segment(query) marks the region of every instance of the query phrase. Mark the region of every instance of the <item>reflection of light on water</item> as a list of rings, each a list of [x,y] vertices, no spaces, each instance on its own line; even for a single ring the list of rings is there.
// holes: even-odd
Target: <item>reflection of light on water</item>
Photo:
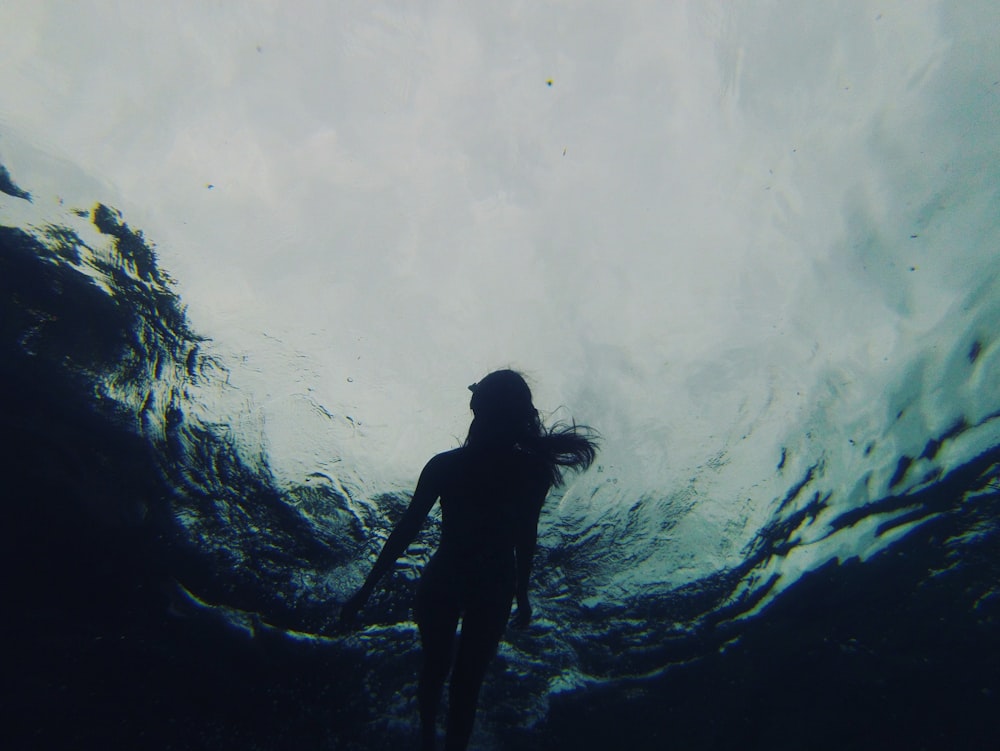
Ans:
[[[64,198],[66,208],[117,202],[153,241],[212,350],[233,361],[225,390],[199,396],[202,408],[225,415],[249,456],[267,456],[278,483],[291,488],[322,472],[334,492],[358,505],[409,487],[427,456],[460,443],[468,421],[465,384],[506,363],[527,370],[541,408],[595,425],[606,438],[599,467],[575,481],[547,510],[542,543],[590,566],[589,580],[552,581],[583,604],[666,592],[738,566],[768,523],[795,520],[790,551],[761,563],[758,580],[786,583],[828,560],[870,556],[912,525],[875,535],[881,516],[832,532],[838,514],[919,486],[923,473],[953,470],[995,440],[989,425],[954,436],[938,456],[920,459],[924,446],[962,419],[974,426],[996,411],[996,152],[996,98],[984,76],[1000,55],[972,6],[958,11],[912,5],[891,14],[781,4],[765,10],[716,6],[616,7],[612,19],[593,9],[601,35],[552,21],[553,8],[534,6],[516,18],[496,11],[384,15],[316,8],[317,16],[276,20],[262,10],[233,27],[228,9],[186,9],[182,25],[130,6],[115,19],[63,8],[64,19],[88,44],[65,46],[42,13],[18,19],[26,38],[51,41],[8,48],[15,64],[0,67],[0,81],[10,101],[0,153],[36,203],[4,196],[4,221],[31,222]],[[47,153],[66,153],[125,195],[119,203],[103,186]],[[808,490],[779,511],[782,500],[815,467]],[[94,97],[93,81],[133,84],[145,76],[157,86],[112,85]],[[803,514],[816,493],[830,498],[813,514]],[[321,29],[337,29],[343,45],[331,44]],[[16,140],[29,132],[41,153]],[[80,61],[89,44],[108,48]]]

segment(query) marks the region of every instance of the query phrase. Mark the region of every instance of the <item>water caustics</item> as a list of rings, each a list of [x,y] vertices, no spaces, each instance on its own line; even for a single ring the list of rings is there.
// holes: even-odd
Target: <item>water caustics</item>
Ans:
[[[273,634],[364,654],[411,654],[417,645],[408,609],[414,573],[434,543],[434,524],[400,567],[400,585],[373,603],[370,625],[356,637],[333,634],[334,605],[352,592],[404,504],[422,460],[459,442],[465,428],[465,384],[506,363],[526,369],[551,420],[570,414],[600,429],[605,439],[597,465],[550,498],[542,517],[536,587],[540,624],[502,646],[505,669],[522,676],[522,689],[494,715],[525,729],[545,718],[550,697],[652,679],[740,640],[743,629],[805,576],[832,564],[871,561],[929,522],[952,519],[946,547],[959,567],[965,547],[993,535],[1000,452],[1000,220],[1000,52],[993,42],[1000,17],[990,2],[952,7],[928,1],[877,12],[870,6],[671,4],[664,8],[592,5],[573,13],[549,4],[510,12],[431,6],[419,12],[315,9],[302,20],[280,18],[264,3],[241,17],[193,6],[169,20],[150,8],[75,19],[73,9],[14,3],[0,18],[26,30],[0,73],[0,191],[6,376],[10,384],[46,383],[132,436],[155,472],[154,487],[95,513],[157,526],[176,559],[177,603],[253,634]],[[407,713],[397,665],[372,659],[370,687],[389,716]],[[71,21],[96,48],[67,49],[52,43]],[[994,583],[976,596],[995,610],[1000,595]],[[122,68],[146,44],[150,59]]]

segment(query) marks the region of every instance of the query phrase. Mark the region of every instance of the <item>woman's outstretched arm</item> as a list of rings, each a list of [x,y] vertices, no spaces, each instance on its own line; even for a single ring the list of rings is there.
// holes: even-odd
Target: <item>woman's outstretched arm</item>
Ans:
[[[420,530],[429,512],[440,495],[440,466],[435,457],[429,461],[422,471],[409,506],[387,539],[372,569],[359,591],[346,601],[341,611],[340,618],[342,624],[350,624],[367,601],[383,576],[394,566],[395,562],[407,549]]]

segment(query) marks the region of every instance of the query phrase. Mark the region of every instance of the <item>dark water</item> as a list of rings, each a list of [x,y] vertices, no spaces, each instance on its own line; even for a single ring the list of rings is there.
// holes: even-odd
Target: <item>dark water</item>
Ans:
[[[292,489],[278,487],[260,456],[206,403],[226,389],[226,367],[194,331],[150,243],[111,209],[98,205],[46,223],[24,223],[0,212],[0,363],[3,430],[6,712],[2,731],[6,748],[394,749],[412,747],[417,649],[407,609],[412,576],[375,600],[367,630],[348,638],[333,633],[336,606],[407,499],[394,494],[358,500],[323,475]],[[505,645],[487,681],[474,746],[493,749],[885,749],[991,749],[1000,735],[1000,448],[992,438],[999,415],[990,410],[914,440],[924,451],[898,457],[894,474],[870,500],[852,506],[824,485],[821,463],[790,479],[773,518],[746,549],[741,563],[684,587],[585,608],[554,603],[551,618]],[[890,540],[869,557],[843,556],[793,575],[771,566],[805,548],[802,531],[824,513],[832,514],[826,538],[850,540],[863,534]],[[540,549],[540,573],[574,562],[578,577],[598,576],[603,553],[568,544]],[[988,326],[979,325],[957,360],[987,389],[996,386],[975,372],[997,349]],[[3,171],[0,188],[12,202],[30,202],[30,190]],[[418,564],[436,534],[430,529],[403,569]],[[938,456],[965,445],[961,462],[941,463]],[[562,586],[539,573],[541,598]]]

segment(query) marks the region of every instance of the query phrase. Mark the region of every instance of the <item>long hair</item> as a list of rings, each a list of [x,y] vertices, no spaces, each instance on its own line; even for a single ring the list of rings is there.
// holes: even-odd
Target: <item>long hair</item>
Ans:
[[[472,392],[470,403],[474,416],[464,445],[469,448],[490,450],[517,447],[542,459],[546,465],[553,485],[559,486],[563,483],[562,468],[584,469],[590,466],[596,456],[598,445],[598,434],[586,425],[557,423],[548,428],[543,424],[533,403],[530,389],[522,376],[514,370],[505,369],[492,372],[477,383],[469,387]]]

